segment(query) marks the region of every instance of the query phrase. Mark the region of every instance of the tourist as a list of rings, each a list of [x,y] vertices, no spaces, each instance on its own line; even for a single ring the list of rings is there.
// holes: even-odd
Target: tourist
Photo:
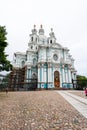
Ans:
[[[87,97],[87,87],[85,90],[85,94]]]
[[[8,88],[6,88],[6,95],[8,92]]]

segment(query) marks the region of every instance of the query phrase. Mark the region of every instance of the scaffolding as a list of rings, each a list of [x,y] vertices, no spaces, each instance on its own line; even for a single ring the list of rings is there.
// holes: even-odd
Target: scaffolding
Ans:
[[[25,77],[26,67],[22,67],[24,68],[14,68],[10,74],[9,83],[9,89],[12,90],[19,90],[19,88],[23,88],[24,83],[25,81]]]
[[[36,90],[37,88],[37,80],[34,76],[34,78],[27,78],[26,75],[27,67],[22,67],[24,68],[14,68],[12,72],[10,73],[9,84],[9,90],[14,91],[18,91],[22,90],[24,91],[27,90],[25,91],[30,90]]]

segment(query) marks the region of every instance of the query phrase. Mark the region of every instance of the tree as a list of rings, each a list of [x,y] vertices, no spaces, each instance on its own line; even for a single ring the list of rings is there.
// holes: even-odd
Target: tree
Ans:
[[[77,75],[77,79],[78,89],[84,89],[87,85],[87,77],[79,75]]]
[[[11,70],[12,69],[12,65],[11,65],[10,61],[7,60],[7,56],[9,56],[5,54],[5,49],[7,46],[8,45],[6,36],[7,34],[5,26],[0,26],[0,71],[6,70],[7,71]]]

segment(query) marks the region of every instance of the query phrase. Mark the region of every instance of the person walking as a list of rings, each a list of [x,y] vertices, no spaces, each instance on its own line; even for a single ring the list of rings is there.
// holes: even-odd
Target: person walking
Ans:
[[[8,92],[8,86],[6,89],[6,95]]]
[[[85,90],[85,94],[87,97],[87,87]]]

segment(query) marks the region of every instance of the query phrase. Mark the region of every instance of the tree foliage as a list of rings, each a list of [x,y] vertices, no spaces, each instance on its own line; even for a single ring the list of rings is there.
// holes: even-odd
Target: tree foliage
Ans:
[[[77,80],[78,88],[82,89],[86,87],[87,85],[87,77],[79,75],[77,75]]]
[[[5,54],[5,48],[6,48],[8,44],[7,41],[7,37],[6,36],[7,34],[5,26],[0,26],[0,71],[6,70],[7,71],[11,70],[12,69],[12,65],[11,65],[10,61],[7,60],[7,56],[9,56]]]

